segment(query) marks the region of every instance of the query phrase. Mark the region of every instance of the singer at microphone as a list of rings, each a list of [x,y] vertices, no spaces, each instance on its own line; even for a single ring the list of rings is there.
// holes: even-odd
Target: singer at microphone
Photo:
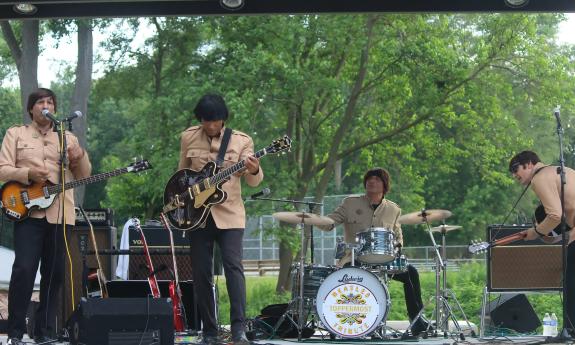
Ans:
[[[254,194],[250,196],[250,199],[255,199],[262,196],[266,196],[270,194],[271,192],[272,191],[268,188],[263,188],[261,191]]]

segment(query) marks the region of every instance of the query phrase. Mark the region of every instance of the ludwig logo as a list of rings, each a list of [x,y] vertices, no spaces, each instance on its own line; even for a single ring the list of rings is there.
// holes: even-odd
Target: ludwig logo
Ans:
[[[340,280],[337,281],[341,283],[354,282],[363,282],[363,277],[360,277],[348,276],[348,274],[344,274]]]

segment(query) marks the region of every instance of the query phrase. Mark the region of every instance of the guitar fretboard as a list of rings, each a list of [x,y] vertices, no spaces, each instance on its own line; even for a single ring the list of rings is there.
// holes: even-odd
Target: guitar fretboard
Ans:
[[[214,185],[219,183],[223,181],[233,174],[241,171],[245,169],[245,160],[243,160],[226,169],[209,178],[209,185]],[[260,158],[266,154],[266,148],[258,151],[253,155],[257,158]]]
[[[122,168],[109,172],[103,173],[91,176],[81,179],[69,182],[64,185],[64,190],[72,189],[81,185],[97,182],[116,176],[129,172],[128,167],[124,167],[126,168]],[[50,195],[59,193],[63,190],[61,185],[54,185],[47,187],[47,189]]]

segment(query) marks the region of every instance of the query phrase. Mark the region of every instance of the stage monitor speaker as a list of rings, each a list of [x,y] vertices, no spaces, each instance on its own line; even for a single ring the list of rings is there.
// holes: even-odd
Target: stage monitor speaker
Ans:
[[[171,300],[164,298],[108,298],[104,299],[96,298],[88,299],[82,298],[79,307],[67,323],[67,327],[69,331],[71,344],[100,345],[174,345],[173,313]]]
[[[512,329],[520,333],[534,332],[541,324],[541,323],[533,308],[524,294],[516,294],[514,295],[504,294],[489,303],[486,311],[486,315],[490,315],[492,326],[500,328]]]
[[[67,239],[72,260],[72,265],[74,292],[74,300],[72,300],[72,291],[70,279],[70,267],[67,256],[64,263],[65,269],[63,314],[62,325],[71,315],[73,310],[79,303],[84,294],[82,287],[83,264],[82,249],[89,251],[94,249],[90,233],[90,228],[87,226],[76,226],[74,227],[66,227]],[[116,228],[108,226],[94,226],[94,231],[97,245],[99,250],[116,248]],[[115,256],[100,256],[103,272],[107,279],[112,279],[115,275],[116,265],[117,261]],[[97,269],[98,265],[95,255],[88,255],[86,258],[86,265],[88,269]]]
[[[487,263],[488,290],[493,292],[502,291],[558,291],[562,289],[562,260],[561,255],[562,249],[560,244],[550,245],[539,240],[531,241],[525,241],[521,240],[508,245],[493,247],[488,250]],[[491,225],[487,231],[487,239],[494,240],[527,229],[530,225],[505,226]]]
[[[149,296],[151,292],[148,280],[115,280],[107,282],[107,287],[110,298],[143,298]],[[182,294],[182,301],[184,306],[187,322],[188,330],[193,331],[199,331],[201,328],[201,321],[195,300],[192,281],[180,281],[180,287]],[[169,281],[160,280],[158,283],[160,290],[160,295],[167,298],[170,297],[169,290]]]

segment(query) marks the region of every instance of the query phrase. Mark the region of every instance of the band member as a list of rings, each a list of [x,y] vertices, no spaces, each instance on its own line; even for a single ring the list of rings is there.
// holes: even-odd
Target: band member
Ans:
[[[546,240],[548,236],[562,236],[553,231],[561,222],[562,212],[560,195],[561,191],[560,177],[557,166],[551,166],[543,164],[536,153],[531,151],[522,151],[514,156],[509,162],[509,169],[514,178],[521,184],[525,186],[529,185],[539,199],[544,208],[546,215],[544,219],[533,227],[523,231],[526,240],[533,240],[539,238]],[[575,304],[575,231],[570,231],[568,235],[567,260],[567,271],[565,277],[565,281],[567,293],[564,297],[566,301],[568,320],[564,320],[565,327],[574,337]],[[575,224],[575,171],[569,168],[565,168],[564,202],[566,219],[566,228],[568,232]]]
[[[241,176],[251,186],[256,186],[263,180],[263,172],[258,159],[254,157],[254,145],[251,137],[233,129],[224,157],[223,169],[245,159],[245,170],[232,176],[230,180],[223,184],[223,189],[227,194],[227,199],[221,204],[213,206],[204,227],[191,232],[192,271],[199,310],[203,323],[203,342],[210,344],[216,342],[218,334],[213,284],[213,258],[214,242],[217,242],[221,250],[228,295],[230,300],[230,314],[232,341],[237,344],[247,343],[244,327],[246,298],[245,281],[242,263],[243,249],[242,243],[245,224],[245,210],[241,195]],[[194,110],[194,115],[201,125],[190,127],[182,133],[179,165],[179,169],[187,168],[198,171],[209,161],[216,161],[224,135],[225,123],[228,117],[228,109],[223,98],[219,95],[207,94],[200,99]]]
[[[344,242],[349,243],[356,243],[356,234],[372,227],[383,227],[392,230],[399,245],[403,246],[403,237],[401,227],[397,220],[401,214],[401,208],[396,204],[384,197],[390,191],[391,180],[388,172],[382,168],[374,168],[366,172],[363,179],[366,194],[346,197],[334,212],[326,216],[334,220],[335,225],[320,228],[327,230],[332,229],[339,224],[344,224]],[[411,265],[407,265],[407,271],[402,273],[394,274],[391,278],[403,283],[404,287],[406,306],[410,320],[414,319],[423,307],[418,269]],[[419,318],[412,328],[412,335],[418,335],[428,328],[428,321]],[[337,265],[342,267],[351,263],[351,253],[348,249],[344,257],[340,259]]]
[[[60,300],[60,291],[63,283],[65,259],[64,257],[63,212],[59,194],[48,209],[32,211],[29,217],[14,224],[14,245],[15,257],[9,286],[8,309],[8,344],[23,344],[21,340],[26,330],[26,314],[33,290],[36,273],[40,264],[41,281],[40,286],[40,302],[36,313],[34,334],[29,336],[34,338],[36,342],[43,342],[48,337],[55,337],[57,330],[56,316]],[[4,137],[0,154],[0,181],[16,181],[23,184],[36,183],[60,183],[60,151],[58,133],[54,132],[52,122],[41,113],[45,109],[55,114],[57,107],[57,97],[51,90],[41,88],[28,95],[27,110],[32,120],[29,125],[14,126],[8,129]],[[87,177],[91,172],[91,165],[87,153],[80,146],[77,137],[66,131],[67,153],[69,164],[65,172],[66,181]],[[75,223],[74,198],[73,190],[67,190],[65,194],[65,222],[71,226]]]

